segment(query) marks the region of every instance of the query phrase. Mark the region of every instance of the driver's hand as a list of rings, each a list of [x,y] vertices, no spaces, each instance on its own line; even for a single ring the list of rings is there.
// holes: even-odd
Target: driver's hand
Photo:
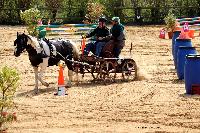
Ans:
[[[98,37],[98,40],[103,40],[103,37]]]
[[[82,35],[82,39],[86,38],[86,35]]]

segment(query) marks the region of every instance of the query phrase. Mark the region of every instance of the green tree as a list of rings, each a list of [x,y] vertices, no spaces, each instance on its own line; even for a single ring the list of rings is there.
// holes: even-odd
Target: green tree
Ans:
[[[19,7],[22,11],[26,11],[25,10],[30,8],[31,4],[31,0],[18,0],[18,9]]]
[[[28,33],[33,36],[38,36],[38,32],[36,28],[37,28],[38,20],[42,18],[41,14],[39,10],[35,8],[30,8],[32,9],[26,10],[23,12],[21,11],[20,15],[22,20],[26,23],[24,24],[27,24],[28,27],[27,28]]]
[[[89,20],[93,23],[95,23],[97,19],[101,16],[103,16],[103,13],[105,9],[103,5],[99,3],[95,2],[88,2],[87,5],[87,11],[86,18],[91,19]]]
[[[0,1],[2,9],[1,7],[0,10],[0,22],[2,23],[6,23],[10,24],[18,22],[19,19],[17,14],[16,7],[17,9],[16,4],[17,0],[2,0]]]

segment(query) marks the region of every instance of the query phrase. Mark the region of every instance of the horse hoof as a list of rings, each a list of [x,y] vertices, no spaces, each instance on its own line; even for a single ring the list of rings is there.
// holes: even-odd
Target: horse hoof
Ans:
[[[34,90],[35,94],[38,94],[39,90],[38,92],[38,89],[36,89]]]
[[[47,83],[45,83],[44,86],[49,87],[49,84]]]
[[[79,86],[79,82],[78,82],[74,84],[77,86]]]
[[[65,85],[65,88],[71,88],[73,86],[69,85]]]

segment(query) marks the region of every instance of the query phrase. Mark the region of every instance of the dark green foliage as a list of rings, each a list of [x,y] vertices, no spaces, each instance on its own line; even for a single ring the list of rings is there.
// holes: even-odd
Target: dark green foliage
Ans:
[[[1,23],[5,24],[4,23],[8,24],[19,23],[20,19],[19,15],[18,11],[19,12],[17,9],[17,1],[15,0],[0,0],[1,5],[0,12],[0,23]],[[2,10],[3,9],[5,10]]]
[[[63,1],[64,0],[45,0],[45,3],[46,7],[50,9],[49,11],[50,11],[48,15],[48,17],[49,15],[53,22],[57,21],[56,20],[56,16],[59,8],[62,7]]]
[[[111,18],[114,16],[119,16],[122,22],[137,22],[137,16],[141,16],[141,22],[148,23],[157,23],[164,22],[163,19],[168,13],[169,9],[173,9],[173,12],[176,17],[194,17],[200,15],[200,0],[175,0],[177,1],[169,0],[0,0],[0,23],[3,24],[21,23],[20,16],[20,10],[25,11],[23,10],[28,9],[36,7],[40,10],[43,17],[44,22],[47,22],[50,18],[52,23],[81,23],[87,13],[87,6],[88,2],[93,3],[100,3],[105,7],[104,14],[107,18]],[[63,19],[56,19],[61,18]]]

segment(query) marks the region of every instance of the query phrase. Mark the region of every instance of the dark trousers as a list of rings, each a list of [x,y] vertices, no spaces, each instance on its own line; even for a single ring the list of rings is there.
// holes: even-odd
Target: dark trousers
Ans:
[[[87,44],[84,50],[84,55],[88,55],[89,53],[90,52],[91,52],[97,56],[99,57],[101,53],[102,48],[105,46],[106,42],[105,42],[95,41],[97,42],[89,43]]]
[[[92,43],[88,43],[85,48],[84,51],[84,55],[88,55],[90,51],[94,54],[95,54],[95,43],[91,42]]]
[[[105,46],[106,42],[97,42],[96,44],[96,48],[95,55],[99,57],[101,53],[103,47]]]
[[[125,45],[125,40],[118,40],[120,41],[115,41],[114,52],[115,57],[118,58],[119,58],[119,56],[121,52],[121,51]]]

